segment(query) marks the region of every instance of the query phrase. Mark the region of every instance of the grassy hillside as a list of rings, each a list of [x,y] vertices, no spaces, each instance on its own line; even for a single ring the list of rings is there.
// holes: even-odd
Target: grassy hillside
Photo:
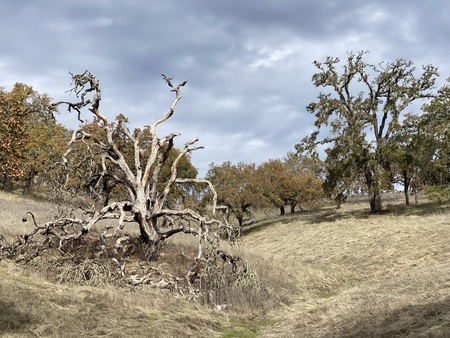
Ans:
[[[407,208],[400,205],[391,205],[386,213],[379,215],[370,215],[366,209],[366,203],[348,204],[340,211],[289,219],[253,232],[243,240],[246,250],[264,254],[264,258],[285,268],[295,276],[302,291],[291,306],[275,316],[279,321],[259,334],[265,337],[450,337],[450,250],[449,243],[450,233],[449,208],[428,203]]]
[[[36,258],[27,266],[19,265],[5,259],[0,261],[0,336],[15,337],[39,336],[46,337],[236,337],[255,337],[257,330],[274,323],[265,316],[269,311],[289,301],[289,297],[296,289],[290,279],[276,274],[265,275],[266,279],[243,280],[242,283],[260,281],[263,287],[261,292],[254,288],[248,290],[246,294],[232,288],[223,290],[227,294],[218,294],[229,300],[234,305],[226,304],[227,309],[208,306],[169,291],[143,286],[138,289],[111,285],[90,286],[73,284],[69,285],[57,282],[61,270],[65,273],[69,269],[60,269],[62,263],[55,257],[44,252],[45,261],[40,257]],[[21,223],[22,218],[29,209],[35,213],[38,222],[51,219],[51,205],[23,198],[19,195],[0,193],[0,234],[9,240],[22,233],[30,231],[33,226],[31,222]],[[183,276],[192,263],[188,264],[183,253],[189,253],[196,241],[189,242],[175,236],[165,248],[160,261],[151,263],[163,272],[178,273]],[[272,265],[264,263],[258,264],[256,259],[254,266],[258,271],[273,271]],[[278,289],[278,285],[284,285],[284,289]]]
[[[400,205],[401,200],[394,200],[386,212],[380,215],[369,215],[366,203],[352,202],[339,210],[329,209],[319,213],[270,218],[260,222],[247,231],[236,250],[247,259],[259,274],[273,294],[283,297],[283,302],[256,308],[217,310],[176,297],[171,294],[148,288],[134,291],[112,286],[93,287],[68,285],[50,282],[37,267],[25,269],[6,260],[0,261],[0,333],[7,337],[26,337],[30,336],[61,337],[81,336],[100,337],[383,337],[450,337],[450,224],[448,207],[426,203],[407,208]],[[45,216],[48,206],[10,195],[0,194],[0,233],[11,237],[25,226],[18,222],[29,207]]]
[[[111,287],[94,288],[90,287],[76,287],[50,283],[33,274],[26,274],[9,263],[0,261],[0,332],[6,337],[107,337],[215,337],[226,328],[227,318],[219,314],[212,315],[211,311],[189,302],[149,290],[141,290],[135,293],[129,290]]]

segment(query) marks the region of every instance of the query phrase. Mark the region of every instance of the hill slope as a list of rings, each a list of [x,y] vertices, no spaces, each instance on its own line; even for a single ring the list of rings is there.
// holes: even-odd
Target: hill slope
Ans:
[[[399,205],[389,206],[390,211],[380,215],[369,215],[364,204],[347,204],[339,211],[329,209],[317,214],[300,214],[263,220],[247,231],[236,251],[245,257],[271,288],[274,294],[283,295],[284,307],[268,306],[263,316],[259,308],[242,313],[232,310],[218,311],[151,288],[136,291],[110,286],[99,287],[71,286],[51,282],[30,268],[24,269],[7,260],[0,261],[0,335],[7,337],[26,337],[30,336],[61,337],[82,336],[101,337],[374,337],[450,337],[450,249],[448,243],[450,236],[449,207],[430,204],[424,204],[407,208]],[[15,228],[26,208],[39,209],[44,218],[47,209],[46,205],[7,195],[0,195],[0,234],[11,236],[19,230]]]
[[[302,291],[290,308],[273,316],[278,320],[277,324],[261,332],[260,337],[450,337],[450,232],[449,209],[431,204],[409,207],[391,206],[391,211],[380,215],[371,215],[364,209],[365,205],[349,206],[338,212],[289,220],[251,233],[244,240],[245,249],[256,254],[263,254],[266,259],[288,270],[297,280]]]

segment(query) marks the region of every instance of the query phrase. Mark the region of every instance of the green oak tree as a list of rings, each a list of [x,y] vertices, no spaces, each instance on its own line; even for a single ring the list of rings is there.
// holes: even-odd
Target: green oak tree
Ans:
[[[317,146],[321,144],[325,148],[326,158],[324,163],[326,169],[325,192],[339,201],[345,198],[349,193],[353,182],[363,177],[369,197],[370,212],[378,212],[382,210],[381,192],[385,188],[390,188],[392,181],[391,143],[395,134],[402,128],[400,121],[407,108],[415,101],[432,97],[435,80],[438,75],[436,67],[429,65],[423,66],[421,72],[417,71],[412,62],[401,59],[390,62],[383,62],[377,65],[368,64],[363,60],[366,52],[350,53],[343,65],[339,58],[328,57],[324,62],[313,62],[319,71],[313,75],[312,80],[315,87],[325,89],[319,95],[317,101],[308,105],[307,111],[315,115],[315,130],[311,135],[304,138],[296,147],[299,152],[317,152]]]
[[[429,197],[436,200],[450,200],[450,102],[450,86],[447,84],[440,88],[437,95],[428,103],[424,105],[423,109],[425,113],[421,116],[419,124],[423,146],[419,154],[424,160],[421,168],[423,181],[427,188]]]

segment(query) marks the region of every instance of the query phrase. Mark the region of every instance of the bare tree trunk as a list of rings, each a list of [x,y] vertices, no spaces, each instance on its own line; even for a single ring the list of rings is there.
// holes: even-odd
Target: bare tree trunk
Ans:
[[[23,195],[28,195],[30,194],[34,179],[37,174],[38,173],[33,172],[33,173],[27,175],[27,177],[23,180],[23,184],[22,191]]]
[[[377,190],[373,192],[370,192],[369,197],[370,209],[371,213],[377,213],[382,211],[381,195],[379,190]]]
[[[144,259],[148,261],[154,261],[158,258],[159,250],[162,240],[155,231],[151,231],[156,227],[152,226],[152,221],[156,226],[157,219],[146,219],[145,212],[135,214],[134,218],[139,225],[140,233],[139,240],[142,254]]]
[[[160,249],[162,242],[161,240],[152,240],[147,237],[148,238],[146,238],[142,236],[140,238],[141,244],[140,242],[142,254],[144,259],[148,261],[156,261],[159,256],[160,250]]]
[[[244,224],[244,217],[239,215],[236,215],[237,220],[238,220],[239,227],[241,230]]]
[[[405,203],[406,205],[410,205],[410,201],[409,190],[411,179],[408,179],[408,175],[407,171],[403,171],[403,183],[404,189]]]
[[[280,207],[280,215],[285,215],[285,206],[283,205],[281,206]]]

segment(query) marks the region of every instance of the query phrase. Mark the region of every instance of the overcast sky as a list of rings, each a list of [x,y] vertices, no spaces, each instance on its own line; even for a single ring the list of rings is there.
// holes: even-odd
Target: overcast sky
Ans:
[[[203,177],[210,163],[246,161],[260,163],[272,158],[281,158],[312,129],[313,117],[308,114],[305,107],[317,97],[319,90],[312,86],[311,77],[315,70],[313,60],[323,61],[328,55],[345,58],[348,52],[371,51],[365,61],[376,63],[402,58],[413,61],[418,68],[429,63],[439,67],[442,83],[450,74],[448,60],[450,53],[450,2],[442,0],[381,0],[377,1],[337,0],[120,0],[22,0],[18,1],[0,0],[0,85],[10,89],[15,82],[23,82],[56,99],[66,99],[71,80],[68,71],[81,72],[88,68],[100,81],[103,97],[101,110],[110,119],[123,112],[131,120],[131,127],[149,125],[167,112],[173,97],[159,73],[174,77],[174,82],[189,80],[174,116],[160,130],[159,137],[172,132],[179,132],[183,135],[176,139],[176,146],[181,148],[186,141],[198,136],[205,149],[194,152],[192,161]],[[76,117],[62,110],[58,120],[72,129],[77,126]]]

